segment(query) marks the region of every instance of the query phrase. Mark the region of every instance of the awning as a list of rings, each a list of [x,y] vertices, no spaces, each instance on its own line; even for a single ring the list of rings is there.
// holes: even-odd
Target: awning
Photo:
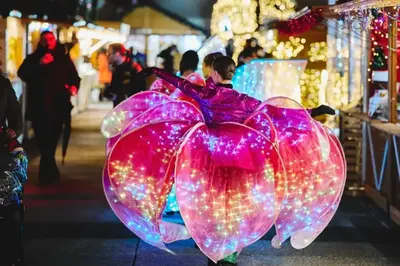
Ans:
[[[144,6],[135,8],[132,12],[123,18],[123,23],[130,25],[132,30],[148,34],[171,35],[183,35],[188,34],[203,35],[201,32],[181,22],[170,17],[159,11],[155,10],[150,7]]]

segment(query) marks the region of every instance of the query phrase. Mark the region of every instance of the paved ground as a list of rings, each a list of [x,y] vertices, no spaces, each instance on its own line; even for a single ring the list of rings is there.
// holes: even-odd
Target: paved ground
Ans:
[[[109,208],[103,196],[101,177],[105,142],[99,131],[100,120],[111,106],[96,106],[89,111],[76,117],[73,122],[74,129],[66,163],[61,166],[62,180],[60,185],[47,188],[37,188],[37,172],[38,158],[32,157],[30,168],[30,180],[26,187],[26,255],[28,259],[28,265],[41,266],[109,266],[130,266],[134,264],[138,266],[179,266],[206,265],[207,261],[200,251],[195,249],[192,240],[172,244],[171,248],[177,255],[172,255],[154,248],[137,239],[118,221]],[[301,265],[313,266],[338,265],[400,265],[400,230],[375,209],[374,205],[366,199],[346,196],[333,222],[314,244],[302,251],[297,251],[286,245],[280,250],[270,248],[271,234],[244,250],[239,258],[239,265],[245,266],[278,265],[296,266]]]

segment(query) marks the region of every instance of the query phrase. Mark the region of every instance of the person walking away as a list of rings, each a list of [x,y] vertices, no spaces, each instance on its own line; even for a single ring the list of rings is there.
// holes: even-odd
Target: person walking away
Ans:
[[[27,56],[23,63],[18,71],[18,75],[27,85],[28,100],[26,114],[26,119],[32,123],[35,134],[35,138],[41,155],[39,175],[39,183],[44,186],[53,184],[58,182],[60,178],[60,172],[56,164],[55,155],[57,145],[65,123],[70,121],[72,106],[70,99],[72,95],[76,95],[80,84],[80,78],[74,65],[68,54],[63,46],[57,42],[53,33],[48,31],[43,31],[40,36],[40,42],[35,52]]]
[[[134,94],[144,90],[146,86],[145,81],[141,79],[137,79],[137,75],[142,69],[139,65],[133,62],[129,56],[128,50],[121,44],[111,44],[108,49],[109,57],[109,62],[114,65],[112,73],[112,78],[110,86],[107,87],[105,93],[105,97],[113,99],[114,107]]]

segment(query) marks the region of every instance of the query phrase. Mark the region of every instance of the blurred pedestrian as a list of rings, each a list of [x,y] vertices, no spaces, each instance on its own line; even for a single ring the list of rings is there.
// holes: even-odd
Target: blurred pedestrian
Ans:
[[[171,46],[164,50],[159,53],[157,57],[160,59],[161,59],[160,68],[161,68],[169,73],[174,74],[176,71],[175,67],[174,69],[175,63],[175,56],[178,52],[177,46],[175,45],[171,45]]]
[[[41,155],[39,177],[40,185],[49,185],[58,182],[60,178],[60,173],[56,163],[55,156],[57,145],[65,123],[69,123],[71,116],[72,105],[70,100],[72,95],[76,95],[80,84],[80,78],[74,65],[65,49],[65,47],[57,42],[53,32],[45,31],[40,34],[40,41],[36,50],[25,59],[18,72],[19,77],[27,84],[27,90],[28,98],[26,114],[26,119],[32,123],[35,134],[35,138]]]
[[[109,63],[113,65],[112,78],[110,85],[106,88],[105,93],[105,97],[112,99],[114,103],[114,107],[126,99],[134,94],[146,89],[146,85],[144,79],[138,79],[137,75],[142,69],[140,65],[132,61],[129,55],[129,51],[121,44],[117,43],[109,46],[108,52],[109,56]]]
[[[0,70],[0,128],[5,127],[7,128],[7,134],[12,138],[17,138],[22,133],[23,129],[22,109],[16,97],[15,92],[9,79],[6,78]]]
[[[233,39],[229,39],[226,47],[225,48],[226,54],[227,56],[232,58],[234,53],[235,48],[234,47],[234,41]]]
[[[238,65],[238,67],[248,63],[257,58],[257,49],[255,48],[250,47],[250,48],[245,49],[242,54],[243,58],[241,62]]]

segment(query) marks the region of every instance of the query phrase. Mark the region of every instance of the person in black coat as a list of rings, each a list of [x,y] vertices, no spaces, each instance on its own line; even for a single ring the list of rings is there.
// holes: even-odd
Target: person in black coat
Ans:
[[[16,95],[11,83],[4,75],[0,73],[0,127],[7,127],[7,133],[11,138],[15,138],[22,134],[23,128],[22,110],[20,105],[16,97]]]
[[[158,58],[162,59],[162,67],[160,67],[169,73],[174,74],[175,74],[174,63],[174,57],[178,50],[176,45],[171,45],[171,46],[164,50],[160,52],[157,56]]]
[[[112,80],[110,85],[106,88],[104,93],[105,97],[112,99],[114,103],[114,107],[116,106],[126,99],[135,94],[144,90],[146,86],[144,79],[138,79],[138,74],[142,69],[140,65],[132,61],[129,52],[122,44],[116,43],[109,46],[108,52],[109,56],[109,62],[114,66],[112,74]]]
[[[23,63],[18,71],[19,76],[27,85],[28,100],[27,104],[26,117],[27,121],[32,121],[35,136],[41,156],[39,178],[41,185],[48,185],[58,182],[60,177],[60,173],[55,160],[55,154],[58,142],[64,125],[66,121],[70,121],[72,106],[70,99],[71,95],[76,94],[80,83],[80,78],[74,65],[64,47],[56,41],[54,33],[46,31],[41,33],[40,42],[35,52],[27,56]]]

